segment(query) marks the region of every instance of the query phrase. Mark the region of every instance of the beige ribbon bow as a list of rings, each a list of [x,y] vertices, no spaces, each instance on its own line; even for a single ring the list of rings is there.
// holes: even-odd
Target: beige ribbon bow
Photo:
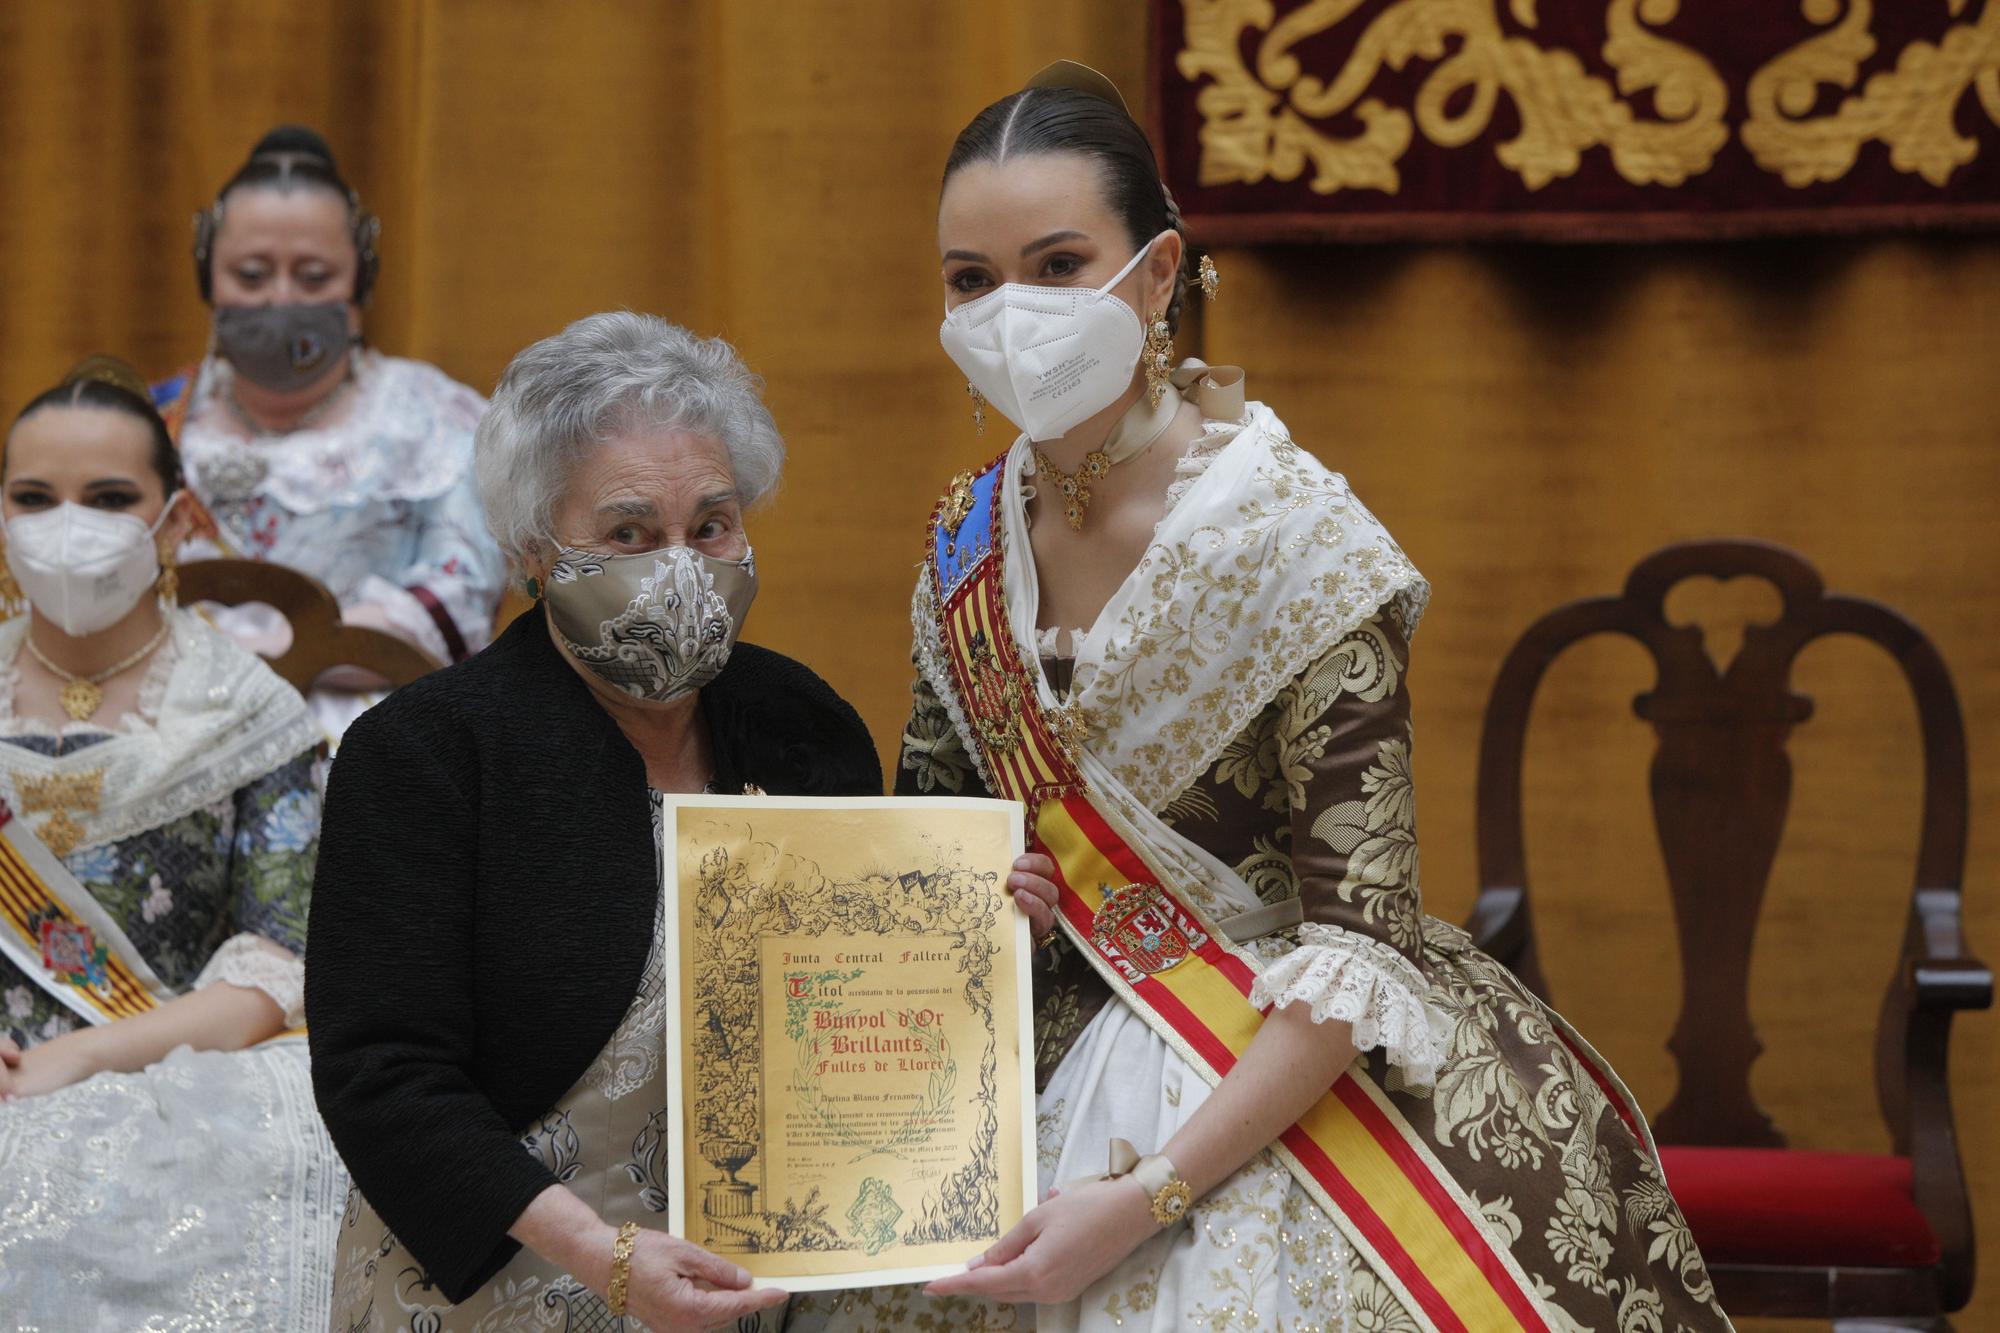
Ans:
[[[1163,1227],[1181,1221],[1193,1201],[1191,1189],[1180,1177],[1168,1158],[1160,1154],[1141,1156],[1129,1142],[1113,1136],[1109,1141],[1109,1171],[1105,1175],[1071,1182],[1058,1188],[1058,1192],[1096,1181],[1116,1180],[1128,1176],[1137,1181],[1146,1192],[1155,1222]]]
[[[1182,361],[1171,373],[1171,382],[1184,398],[1194,401],[1205,419],[1235,422],[1242,417],[1246,402],[1244,372],[1240,367],[1221,365],[1211,366],[1196,358],[1191,357]]]
[[[1119,1179],[1131,1174],[1152,1196],[1173,1179],[1174,1169],[1164,1156],[1143,1157],[1129,1141],[1113,1136],[1108,1143],[1108,1171],[1104,1175],[1079,1178],[1058,1186],[1059,1191],[1066,1191],[1085,1184]]]

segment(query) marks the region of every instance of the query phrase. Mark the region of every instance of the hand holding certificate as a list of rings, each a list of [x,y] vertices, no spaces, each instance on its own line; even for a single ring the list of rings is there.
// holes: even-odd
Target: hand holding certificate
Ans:
[[[1022,849],[1021,807],[1000,801],[683,797],[668,803],[665,862],[672,884],[668,1041],[669,1137],[676,1161],[669,1202],[672,1230],[743,1265],[757,1281],[802,1290],[924,1280],[956,1270],[999,1238],[1033,1205],[1033,1096],[1028,927],[1004,890],[1007,872]]]

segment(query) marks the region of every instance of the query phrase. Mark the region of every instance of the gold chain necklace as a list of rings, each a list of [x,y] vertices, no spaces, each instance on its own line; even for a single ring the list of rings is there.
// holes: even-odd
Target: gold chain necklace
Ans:
[[[1052,481],[1064,499],[1064,517],[1073,531],[1081,531],[1092,499],[1091,486],[1105,477],[1113,467],[1147,451],[1165,432],[1175,418],[1182,401],[1179,393],[1165,394],[1157,404],[1142,398],[1133,405],[1114,427],[1103,448],[1086,453],[1082,465],[1075,474],[1064,473],[1037,444],[1033,447],[1037,476]]]
[[[1064,473],[1037,445],[1034,449],[1038,475],[1052,481],[1064,498],[1064,515],[1072,530],[1082,531],[1085,514],[1092,498],[1090,485],[1102,479],[1114,464],[1108,454],[1101,450],[1092,451],[1086,455],[1081,468],[1074,474]]]
[[[63,708],[76,721],[81,722],[91,717],[102,703],[102,684],[137,664],[157,649],[170,632],[171,624],[164,621],[159,630],[139,650],[104,670],[86,677],[74,673],[51,661],[35,643],[31,635],[25,636],[24,641],[30,653],[42,666],[65,682],[59,696]]]

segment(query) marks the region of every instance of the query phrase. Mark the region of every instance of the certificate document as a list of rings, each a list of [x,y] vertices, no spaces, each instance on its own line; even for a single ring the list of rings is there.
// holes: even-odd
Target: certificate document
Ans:
[[[968,799],[676,797],[665,804],[663,863],[668,880],[668,1137],[674,1160],[668,1204],[671,1230],[742,1264],[759,1284],[803,1290],[921,1281],[954,1271],[1005,1233],[1034,1203],[1033,1051],[1027,922],[1003,887],[1023,839],[1022,808],[1014,802]]]

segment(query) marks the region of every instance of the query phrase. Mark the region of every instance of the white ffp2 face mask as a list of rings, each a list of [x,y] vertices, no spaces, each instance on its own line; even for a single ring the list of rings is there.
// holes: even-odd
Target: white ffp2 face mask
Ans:
[[[1112,404],[1129,386],[1144,344],[1144,327],[1131,305],[1111,292],[1144,260],[1159,238],[1155,236],[1111,280],[1099,288],[1048,287],[1011,283],[947,311],[939,338],[949,357],[988,401],[1036,442],[1055,439]]]
[[[6,559],[15,579],[35,609],[71,637],[93,634],[124,618],[155,583],[161,570],[154,539],[178,497],[175,493],[152,526],[133,515],[87,508],[68,501],[44,511],[17,516],[5,523]]]

